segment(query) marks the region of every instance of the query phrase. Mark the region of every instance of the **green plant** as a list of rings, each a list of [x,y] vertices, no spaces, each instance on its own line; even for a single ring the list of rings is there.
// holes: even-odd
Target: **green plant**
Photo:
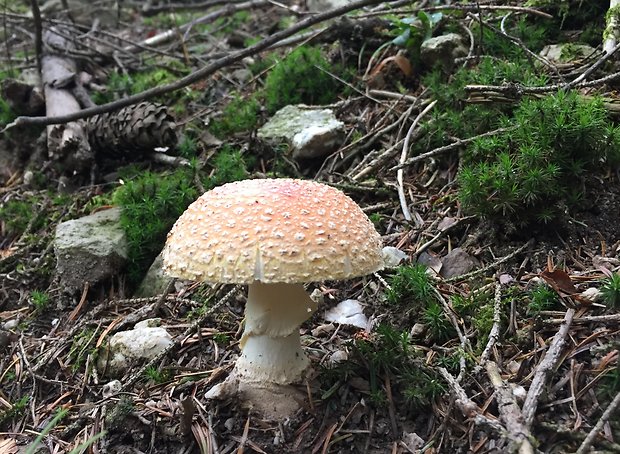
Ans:
[[[97,352],[94,346],[95,339],[98,333],[97,329],[84,328],[72,338],[71,345],[69,352],[69,357],[72,363],[72,369],[74,372],[80,369],[85,362],[88,355],[96,356]]]
[[[38,290],[33,290],[30,294],[30,301],[34,307],[36,311],[40,312],[44,312],[47,308],[50,300],[50,296],[46,293]]]
[[[475,140],[464,152],[464,164],[459,175],[460,192],[459,197],[465,211],[520,226],[552,221],[562,214],[565,207],[573,208],[581,198],[578,182],[588,169],[593,169],[620,145],[617,129],[610,126],[605,109],[600,99],[585,100],[576,92],[562,92],[539,99],[528,99],[521,102],[511,117],[503,118],[502,125],[511,130],[500,134]]]
[[[30,396],[25,395],[12,404],[9,408],[1,412],[0,413],[0,428],[6,423],[21,415],[27,410],[28,404],[30,400]]]
[[[194,157],[197,155],[198,147],[198,140],[191,135],[186,133],[183,136],[177,146],[177,149],[179,156],[189,159]]]
[[[30,223],[33,222],[30,231],[36,231],[44,225],[44,217],[37,215],[36,209],[33,209],[40,201],[34,197],[30,197],[25,200],[9,200],[0,207],[0,222],[3,226],[3,230],[9,235],[13,235],[18,236],[25,232]],[[38,216],[37,219],[33,219],[33,216]]]
[[[138,283],[144,272],[161,249],[164,243],[166,235],[176,220],[183,212],[191,202],[197,198],[198,192],[193,185],[193,176],[191,170],[181,169],[171,174],[158,174],[146,172],[129,179],[113,193],[113,202],[122,207],[121,224],[127,235],[129,250],[129,263],[127,271],[130,282],[134,284]]]
[[[616,308],[620,306],[620,274],[614,273],[605,279],[600,289],[602,293],[603,300],[607,305],[611,307]]]
[[[229,182],[242,180],[248,177],[248,173],[247,168],[252,166],[251,158],[246,160],[240,150],[229,145],[223,145],[213,160],[213,164],[214,171],[207,181],[207,184],[212,187],[220,185]]]
[[[455,334],[454,329],[443,310],[442,306],[437,301],[431,301],[424,310],[422,317],[422,321],[427,327],[433,339],[440,341],[448,339],[454,334]]]
[[[340,69],[329,64],[318,47],[301,46],[289,54],[272,69],[265,80],[264,94],[266,109],[272,113],[287,105],[303,103],[311,105],[324,104],[333,102],[341,90],[340,83],[325,71],[340,74]]]
[[[145,369],[144,373],[147,379],[152,381],[157,384],[162,384],[170,379],[170,375],[169,371],[162,371],[154,366],[150,366]]]
[[[224,138],[229,135],[241,132],[250,131],[256,126],[261,106],[259,102],[255,96],[251,96],[245,99],[236,94],[233,98],[223,110],[222,115],[218,118],[214,119],[209,126],[209,130],[217,137]]]
[[[425,265],[418,264],[408,265],[398,267],[396,273],[389,278],[390,287],[386,294],[388,301],[395,304],[405,304],[413,301],[415,304],[419,304],[423,307],[428,305],[434,299],[432,282]]]
[[[472,323],[477,332],[477,348],[483,348],[488,340],[488,336],[492,328],[494,321],[493,322],[494,312],[494,305],[491,303],[487,303],[480,307],[472,319]]]
[[[529,292],[530,301],[527,308],[528,314],[534,316],[540,313],[541,311],[550,309],[556,305],[559,301],[557,293],[546,284],[539,284]]]

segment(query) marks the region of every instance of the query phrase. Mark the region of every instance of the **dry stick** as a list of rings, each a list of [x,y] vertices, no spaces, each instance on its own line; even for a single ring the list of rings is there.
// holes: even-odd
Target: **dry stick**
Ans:
[[[170,344],[155,357],[150,360],[137,371],[128,378],[123,384],[120,391],[126,390],[136,382],[139,378],[143,376],[146,369],[153,366],[179,347],[181,341],[198,329],[208,317],[226,303],[238,292],[241,287],[240,285],[236,285],[214,305],[208,308],[203,315],[196,320],[190,327],[186,329],[182,336],[177,337],[174,342]]]
[[[488,5],[480,5],[473,3],[468,4],[457,4],[437,6],[431,7],[402,9],[402,10],[395,9],[375,11],[360,16],[365,17],[388,14],[409,14],[418,11],[430,12],[435,11],[442,11],[446,10],[451,11],[471,11],[475,12],[482,11],[512,11],[520,13],[527,13],[550,19],[554,19],[554,16],[539,10],[532,8],[516,6]],[[410,4],[412,0],[403,0],[393,3],[393,8],[403,5]]]
[[[573,320],[573,324],[598,323],[616,323],[620,322],[620,314],[609,314],[611,315],[593,316],[588,316],[578,317]],[[556,325],[564,323],[564,319],[548,319],[541,322],[547,324]]]
[[[549,92],[563,90],[569,87],[569,83],[556,84],[538,87],[529,87],[514,83],[508,83],[500,86],[486,85],[468,85],[464,87],[465,91],[471,94],[473,92],[493,92],[505,94],[512,96],[520,97],[526,94],[541,94]],[[620,70],[595,80],[581,82],[569,88],[587,88],[605,84],[614,81],[620,77]]]
[[[529,241],[511,253],[492,263],[484,267],[466,274],[461,275],[450,278],[443,281],[443,282],[448,283],[458,282],[476,277],[498,267],[502,264],[506,262],[522,252],[529,247],[534,243],[534,239],[530,239]]]
[[[571,88],[577,85],[588,77],[592,73],[601,66],[619,50],[620,50],[620,43],[619,43],[608,52],[607,52],[579,76],[572,81],[567,84],[566,89]]]
[[[483,412],[476,403],[468,397],[465,391],[457,380],[442,366],[437,369],[447,383],[455,399],[455,403],[465,417],[474,419],[475,424],[488,426],[499,433],[503,436],[507,433],[506,429],[497,421],[489,418],[481,413]]]
[[[566,312],[564,322],[558,331],[554,336],[544,357],[535,370],[533,378],[523,405],[523,411],[526,427],[531,427],[533,423],[538,403],[539,398],[543,390],[548,375],[557,365],[561,357],[562,350],[576,310],[570,307]]]
[[[463,352],[459,358],[459,368],[460,368],[458,377],[456,378],[457,382],[461,381],[465,375],[466,369],[465,353],[472,351],[469,339],[465,336],[460,327],[458,321],[454,312],[442,294],[433,286],[433,291],[441,304],[445,315],[448,317],[456,331],[460,341],[460,346]]]
[[[485,365],[489,358],[492,350],[499,338],[501,319],[501,284],[496,283],[495,288],[494,302],[493,323],[492,328],[489,334],[489,338],[486,346],[480,357],[479,363],[480,367]]]
[[[590,451],[589,449],[593,442],[600,432],[605,424],[616,410],[620,404],[620,392],[618,392],[612,401],[606,409],[601,417],[596,424],[588,434],[578,449],[575,454],[584,454]]]
[[[38,0],[31,0],[31,8],[33,17],[35,33],[35,50],[37,65],[37,70],[39,74],[41,74],[42,68],[43,40],[42,42],[42,23],[40,11],[38,4]]]
[[[405,162],[410,145],[410,140],[413,132],[424,115],[425,115],[434,107],[437,102],[435,99],[423,109],[415,118],[406,134],[399,162],[401,164]],[[409,211],[404,188],[404,172],[401,167],[397,172],[398,192],[401,209],[406,221],[411,221],[412,217]]]
[[[493,361],[487,361],[486,366],[487,374],[495,390],[495,398],[497,402],[500,418],[507,430],[510,443],[508,450],[510,452],[517,452],[520,454],[534,454],[534,449],[530,440],[531,436],[530,430],[524,423],[523,415],[511,389],[504,381],[501,376],[497,364]]]
[[[384,2],[384,0],[359,0],[337,8],[309,17],[286,29],[270,36],[249,47],[230,54],[218,59],[198,70],[172,83],[156,87],[123,99],[93,108],[89,108],[73,114],[54,117],[31,117],[21,116],[3,129],[2,133],[15,126],[30,125],[36,125],[40,126],[64,123],[90,117],[95,115],[114,111],[127,106],[183,88],[211,75],[220,69],[241,60],[246,57],[257,53],[267,48],[281,40],[314,25],[342,15],[365,6]]]
[[[427,152],[408,159],[404,162],[392,168],[391,170],[403,168],[435,156],[461,147],[481,138],[487,137],[512,131],[517,129],[517,125],[512,127],[500,128],[490,131],[465,139],[458,139],[454,142],[450,144],[436,148]]]

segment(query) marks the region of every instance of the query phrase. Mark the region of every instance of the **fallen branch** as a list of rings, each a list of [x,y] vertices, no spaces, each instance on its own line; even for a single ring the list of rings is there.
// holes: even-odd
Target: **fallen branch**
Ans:
[[[604,426],[616,410],[620,404],[620,392],[618,392],[612,401],[606,409],[601,417],[596,424],[588,434],[576,452],[576,454],[585,454],[586,452],[590,452],[590,447]]]
[[[90,117],[99,114],[114,111],[127,106],[186,87],[211,75],[220,69],[257,53],[269,47],[283,39],[293,35],[300,31],[319,23],[323,22],[369,5],[385,3],[381,0],[361,0],[315,15],[311,16],[286,29],[276,33],[260,41],[256,44],[218,59],[198,70],[172,83],[152,88],[132,96],[95,107],[85,109],[80,112],[58,116],[34,117],[21,116],[4,128],[3,132],[17,126],[32,125],[45,126],[70,122]]]
[[[564,322],[558,331],[554,336],[544,357],[535,370],[534,375],[523,406],[523,411],[526,427],[530,428],[532,425],[541,394],[546,383],[547,378],[549,374],[557,365],[560,358],[576,309],[570,308],[566,311]]]
[[[532,438],[529,428],[525,425],[523,415],[515,398],[511,389],[502,378],[496,363],[493,361],[486,361],[486,368],[487,374],[495,390],[495,397],[501,421],[506,428],[509,442],[509,447],[508,452],[517,452],[520,454],[533,454],[535,451],[530,439]]]

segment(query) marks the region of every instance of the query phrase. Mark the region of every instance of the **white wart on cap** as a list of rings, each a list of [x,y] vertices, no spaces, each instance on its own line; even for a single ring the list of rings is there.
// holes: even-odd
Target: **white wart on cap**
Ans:
[[[381,240],[372,223],[355,202],[339,190],[313,181],[290,179],[256,179],[229,183],[207,192],[194,202],[178,220],[169,234],[164,252],[164,271],[172,276],[201,281],[227,283],[293,283],[343,279],[369,274],[382,268]]]

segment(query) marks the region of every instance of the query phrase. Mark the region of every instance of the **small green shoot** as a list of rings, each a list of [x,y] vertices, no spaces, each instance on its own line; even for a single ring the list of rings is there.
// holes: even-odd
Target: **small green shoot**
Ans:
[[[603,284],[600,289],[602,293],[603,300],[607,306],[614,308],[618,308],[620,305],[620,274],[614,272],[610,277],[606,278],[603,282]]]
[[[422,316],[422,321],[427,327],[432,338],[437,341],[447,340],[455,333],[452,325],[446,316],[441,305],[435,301],[431,301],[425,309]]]
[[[433,286],[425,265],[418,264],[408,265],[399,267],[394,275],[389,278],[390,290],[389,288],[386,294],[388,301],[394,304],[406,304],[411,302],[425,306],[434,299],[433,292]]]
[[[535,316],[542,311],[551,309],[553,307],[560,301],[556,292],[546,284],[539,284],[530,291],[530,301],[527,308],[527,313],[532,316]]]
[[[156,366],[150,366],[145,369],[144,373],[146,378],[150,380],[156,384],[162,384],[170,379],[170,374],[166,371],[160,371]]]
[[[37,312],[44,312],[48,307],[50,301],[50,297],[47,293],[37,290],[33,290],[30,294],[30,301],[34,307]]]

